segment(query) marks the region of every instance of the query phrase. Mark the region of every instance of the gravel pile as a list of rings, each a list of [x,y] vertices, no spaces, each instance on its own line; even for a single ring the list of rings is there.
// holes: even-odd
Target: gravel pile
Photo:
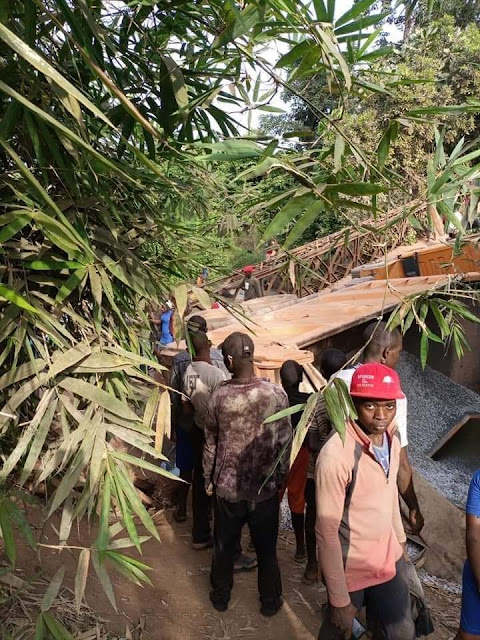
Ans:
[[[445,435],[468,414],[480,414],[480,395],[452,381],[447,377],[428,366],[422,371],[419,359],[407,352],[403,352],[397,369],[401,379],[403,390],[408,398],[408,420],[409,456],[413,466],[442,494],[460,508],[464,508],[471,477],[476,468],[480,468],[480,457],[475,457],[474,453],[466,456],[451,455],[441,456],[435,461],[427,454],[440,438]]]
[[[429,573],[423,569],[417,570],[417,572],[420,579],[423,584],[430,587],[433,587],[442,591],[447,595],[451,595],[460,596],[462,593],[462,586],[455,582],[448,581],[444,579],[440,578]]]
[[[287,497],[287,493],[286,491],[280,504],[279,527],[280,531],[293,531],[291,520],[291,514],[288,503]]]

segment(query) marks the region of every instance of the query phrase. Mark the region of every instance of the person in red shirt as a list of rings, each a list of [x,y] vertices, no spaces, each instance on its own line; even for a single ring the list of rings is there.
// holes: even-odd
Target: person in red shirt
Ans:
[[[398,375],[393,369],[376,362],[359,366],[353,374],[350,390],[358,417],[357,421],[346,421],[344,439],[335,431],[321,450],[316,464],[317,540],[321,569],[327,589],[329,608],[328,615],[319,632],[319,640],[350,640],[352,633],[352,625],[358,610],[366,604],[368,621],[373,624],[373,640],[415,640],[415,627],[411,613],[410,598],[403,547],[405,536],[400,515],[397,482],[400,457],[400,445],[395,418],[397,400],[404,398]]]

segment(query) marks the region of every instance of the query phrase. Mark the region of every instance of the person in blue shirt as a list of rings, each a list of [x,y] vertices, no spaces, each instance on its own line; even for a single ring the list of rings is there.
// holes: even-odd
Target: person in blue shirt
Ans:
[[[174,337],[172,333],[172,317],[174,312],[172,304],[169,300],[161,316],[161,335],[159,343],[163,346],[170,344],[174,342]]]
[[[463,577],[462,604],[460,629],[455,640],[474,640],[480,638],[480,468],[474,475],[471,482],[468,495],[466,509],[466,533],[467,559],[464,566]]]

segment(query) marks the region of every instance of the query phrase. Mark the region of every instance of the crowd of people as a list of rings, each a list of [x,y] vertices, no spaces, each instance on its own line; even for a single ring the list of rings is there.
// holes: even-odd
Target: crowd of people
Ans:
[[[287,414],[286,408],[305,404],[310,394],[300,391],[305,371],[296,361],[286,361],[280,370],[281,386],[255,375],[254,344],[249,334],[234,332],[217,349],[208,340],[206,320],[200,316],[192,316],[187,323],[190,350],[177,353],[171,365],[172,419],[176,435],[176,462],[183,480],[179,487],[174,517],[180,523],[187,519],[188,491],[192,486],[192,546],[196,551],[213,547],[210,600],[216,611],[227,611],[236,572],[257,569],[261,614],[273,617],[283,605],[281,576],[276,552],[280,504],[286,490],[295,538],[294,561],[305,564],[304,582],[311,585],[321,580],[326,587],[328,600],[318,640],[349,639],[363,633],[357,617],[365,607],[365,623],[375,640],[411,640],[434,631],[421,585],[405,550],[406,535],[400,508],[399,496],[407,507],[405,525],[409,533],[419,534],[424,525],[407,452],[407,401],[395,368],[403,346],[401,332],[389,330],[384,322],[375,322],[365,330],[362,363],[349,367],[346,355],[337,349],[326,349],[320,354],[319,368],[326,381],[338,376],[349,389],[357,417],[346,421],[343,435],[332,429],[323,396],[319,394],[302,447],[290,468],[291,439],[302,413]],[[467,559],[464,570],[461,625],[456,640],[480,639],[480,470],[472,480],[467,506]],[[247,554],[242,548],[242,532],[246,524],[250,533]],[[277,420],[265,420],[280,412]]]

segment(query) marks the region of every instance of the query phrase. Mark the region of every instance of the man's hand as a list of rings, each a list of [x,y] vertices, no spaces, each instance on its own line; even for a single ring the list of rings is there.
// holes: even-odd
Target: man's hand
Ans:
[[[417,535],[420,533],[424,526],[424,519],[419,509],[410,509],[409,512],[408,523],[412,534]]]
[[[350,604],[344,607],[334,607],[330,604],[330,619],[333,625],[341,631],[342,637],[346,640],[350,640],[352,633],[353,620],[357,612],[357,610],[351,602]]]
[[[211,497],[213,495],[214,489],[212,482],[211,484],[210,482],[206,488],[206,493],[208,497]]]

